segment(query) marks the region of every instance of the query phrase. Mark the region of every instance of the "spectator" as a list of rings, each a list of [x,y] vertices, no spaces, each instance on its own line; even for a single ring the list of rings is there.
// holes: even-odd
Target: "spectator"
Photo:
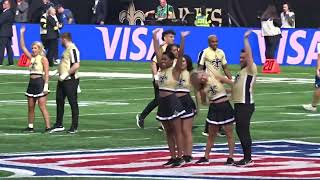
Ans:
[[[48,46],[47,41],[47,16],[48,16],[47,12],[45,13],[43,13],[42,17],[41,15],[40,24],[40,31],[41,41],[43,45],[45,50],[47,51]]]
[[[49,66],[52,67],[53,65],[54,59],[55,61],[58,57],[58,42],[60,29],[62,28],[62,24],[60,24],[56,15],[56,11],[55,8],[51,7],[48,9],[47,18],[47,46],[48,50],[47,57],[49,62]]]
[[[28,13],[29,4],[23,0],[17,0],[17,6],[16,11],[15,22],[17,22],[24,23],[28,21],[27,17]]]
[[[54,4],[49,0],[32,0],[30,4],[29,5],[29,13],[28,18],[30,22],[35,23],[39,23],[40,20],[42,15],[48,11],[49,7],[54,7]]]
[[[160,4],[161,5],[157,6],[156,10],[152,10],[145,13],[146,18],[147,17],[151,14],[154,14],[156,19],[158,20],[167,19],[175,19],[174,10],[172,6],[167,3],[167,0],[159,0]]]
[[[12,26],[14,22],[14,10],[12,9],[12,5],[10,0],[4,0],[2,5],[4,10],[0,16],[0,66],[2,66],[4,57],[5,49],[7,50],[9,65],[9,66],[13,65],[13,51],[11,45],[12,45],[12,41],[13,31]]]
[[[290,12],[290,7],[288,3],[284,3],[283,6],[283,12],[281,14],[281,20],[282,24],[281,28],[295,28],[295,13],[291,11]]]
[[[42,0],[32,0],[30,3],[30,0],[27,2],[29,2],[28,19],[28,21],[34,23],[38,23],[40,20],[42,15],[43,15],[42,11],[42,7],[43,3]]]
[[[54,7],[54,3],[53,3],[49,0],[42,0],[43,2],[43,6],[42,7],[43,13],[47,11],[50,7]]]
[[[57,9],[60,20],[63,24],[74,24],[75,22],[73,15],[71,11],[72,10],[66,9],[60,4],[59,3],[56,7],[56,9]]]
[[[207,12],[206,11],[206,7],[204,6],[202,6],[200,10],[196,15],[195,25],[198,26],[206,27],[210,27],[211,20],[208,20],[208,16],[209,16]]]
[[[106,1],[104,0],[95,0],[94,6],[92,7],[93,15],[91,22],[94,24],[98,24],[102,25],[105,24],[106,10]]]
[[[265,40],[266,50],[265,55],[267,59],[274,59],[275,57],[275,52],[279,44],[281,37],[281,31],[280,29],[281,25],[281,21],[279,16],[278,15],[275,5],[269,5],[268,7],[262,15],[261,17],[262,31],[262,36],[263,36]]]

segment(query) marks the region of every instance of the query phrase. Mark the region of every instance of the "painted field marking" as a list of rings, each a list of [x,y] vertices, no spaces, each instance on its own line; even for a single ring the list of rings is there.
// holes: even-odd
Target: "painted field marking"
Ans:
[[[101,136],[97,137],[86,137],[84,138],[90,139],[94,139],[107,138],[111,138],[113,136]]]
[[[130,104],[131,103],[124,102],[108,101],[104,101],[100,100],[102,101],[82,101],[78,102],[78,104],[80,107],[84,107],[100,105],[113,106],[126,106]],[[27,100],[3,100],[1,101],[0,102],[1,104],[10,105],[25,105],[27,104]],[[56,101],[54,100],[51,100],[47,101],[47,106],[56,106]]]
[[[150,140],[150,138],[142,138],[138,139],[120,139],[121,142],[121,140],[124,141],[137,141]]]

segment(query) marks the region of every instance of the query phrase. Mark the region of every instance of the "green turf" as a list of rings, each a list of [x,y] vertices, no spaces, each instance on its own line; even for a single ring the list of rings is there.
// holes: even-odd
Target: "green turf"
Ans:
[[[14,173],[9,172],[5,171],[1,171],[0,169],[0,178],[3,177],[7,177],[13,175]]]
[[[0,153],[71,150],[78,149],[94,149],[128,147],[166,145],[164,134],[156,130],[158,123],[155,119],[155,111],[146,119],[145,130],[136,128],[135,115],[143,109],[153,96],[152,84],[150,79],[137,79],[81,78],[81,84],[82,92],[79,97],[80,102],[89,104],[80,108],[80,132],[75,135],[68,135],[64,133],[51,135],[42,133],[44,129],[44,122],[38,109],[36,113],[35,129],[38,133],[30,134],[22,134],[21,130],[27,126],[27,107],[24,94],[28,80],[28,76],[16,75],[0,75],[0,120],[1,124],[0,129],[1,140],[0,145]],[[311,92],[313,87],[311,83],[296,84],[273,82],[275,83],[257,83],[255,93],[256,111],[252,119],[252,135],[254,140],[287,139],[291,139],[315,142],[320,142],[318,117],[309,117],[305,114],[301,115],[283,114],[287,113],[304,113],[299,104],[309,103],[311,99]],[[81,66],[81,72],[112,72],[135,73],[150,73],[150,64],[146,63],[104,62],[82,61]],[[258,75],[266,77],[284,77],[313,79],[314,67],[282,67],[282,75]],[[203,110],[194,122],[199,126],[194,132],[194,143],[205,143],[206,139],[201,134],[207,111]],[[50,88],[52,92],[49,96],[49,104],[48,108],[51,115],[51,124],[55,122],[55,88],[57,80],[55,76],[50,82]],[[70,107],[66,105],[64,124],[67,129],[70,125]],[[239,66],[230,66],[231,71],[235,76]],[[277,93],[281,92],[295,92],[290,94],[263,95],[267,93]],[[4,67],[0,69],[26,69],[15,67]],[[217,142],[225,142],[225,138],[218,138]],[[129,89],[118,89],[120,88],[131,88]]]

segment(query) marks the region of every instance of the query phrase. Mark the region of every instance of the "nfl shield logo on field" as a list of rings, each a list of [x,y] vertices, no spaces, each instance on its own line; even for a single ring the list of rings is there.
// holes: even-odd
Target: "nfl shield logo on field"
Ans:
[[[243,168],[223,165],[227,158],[227,151],[228,149],[226,145],[216,145],[210,157],[210,163],[203,165],[193,163],[200,158],[203,154],[205,147],[201,145],[195,146],[193,152],[194,160],[180,168],[166,168],[162,166],[169,158],[168,150],[163,147],[128,149],[115,149],[87,151],[54,152],[42,153],[16,154],[5,154],[0,157],[0,170],[10,171],[14,173],[13,177],[64,177],[68,176],[85,177],[103,177],[126,178],[165,179],[267,179],[320,179],[320,144],[294,141],[268,141],[254,143],[253,149],[255,165]],[[237,154],[234,159],[238,160],[242,158],[239,144],[236,149]]]

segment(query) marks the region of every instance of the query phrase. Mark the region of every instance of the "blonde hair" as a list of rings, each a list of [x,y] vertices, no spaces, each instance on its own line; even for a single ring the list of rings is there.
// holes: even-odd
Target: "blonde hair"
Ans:
[[[201,73],[203,73],[203,71],[197,70],[195,71],[193,71],[190,76],[190,81],[191,85],[195,88],[194,89],[198,91],[199,90],[202,88],[201,84],[198,78],[198,75]]]
[[[38,41],[36,41],[32,43],[32,47],[35,46],[37,46],[38,47],[40,51],[39,50],[39,55],[44,56],[46,56],[46,52],[42,43]]]
[[[55,10],[55,8],[51,6],[50,6],[46,12],[47,15],[50,15],[50,12],[53,10]]]

